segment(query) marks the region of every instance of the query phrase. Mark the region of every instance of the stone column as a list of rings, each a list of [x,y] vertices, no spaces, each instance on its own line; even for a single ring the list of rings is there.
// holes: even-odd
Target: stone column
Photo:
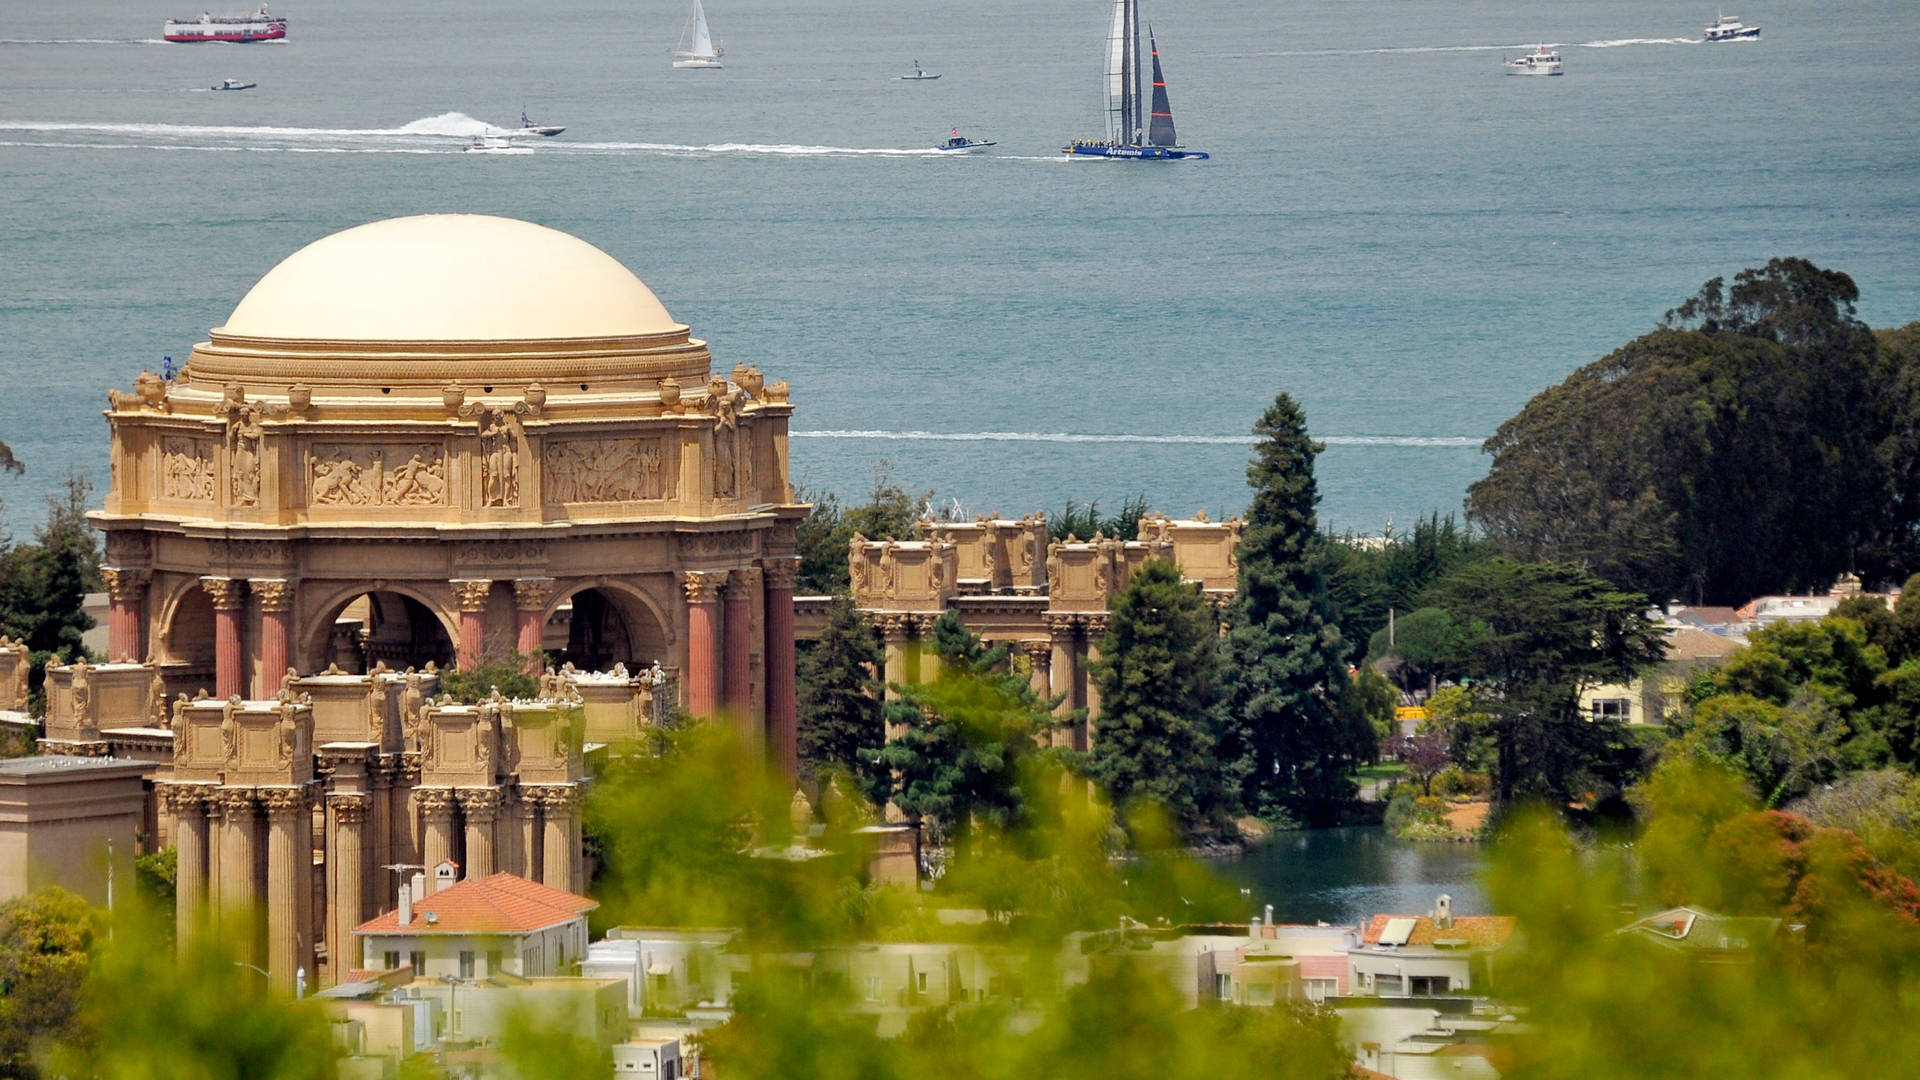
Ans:
[[[453,817],[455,804],[451,788],[423,787],[414,791],[423,827],[423,850],[422,861],[429,884],[435,880],[435,868],[453,857]]]
[[[1050,641],[1040,640],[1027,640],[1020,642],[1020,648],[1029,660],[1031,669],[1030,680],[1030,687],[1035,695],[1043,701],[1049,699],[1052,693],[1050,675],[1052,652],[1052,645]]]
[[[367,880],[370,876],[365,840],[366,824],[374,800],[366,794],[337,793],[327,796],[328,830],[328,848],[326,855],[329,924],[327,932],[330,981],[337,985],[351,969],[359,966],[354,930],[364,919]]]
[[[200,785],[168,784],[161,789],[175,821],[176,875],[176,944],[183,951],[192,944],[204,916],[208,900],[209,853],[208,802]]]
[[[246,690],[245,659],[242,637],[242,622],[245,604],[244,580],[224,577],[204,577],[199,580],[211,600],[215,613],[216,697],[226,699],[244,694]]]
[[[516,842],[519,865],[515,872],[528,880],[541,880],[543,876],[540,871],[540,843],[538,827],[539,800],[537,790],[532,788],[520,788],[515,802]]]
[[[883,639],[884,671],[882,675],[886,687],[885,700],[894,700],[899,696],[893,687],[908,685],[908,652],[911,644],[912,624],[910,615],[884,614],[875,618]]]
[[[1107,631],[1110,615],[1099,613],[1085,616],[1087,672],[1086,679],[1086,700],[1087,716],[1079,749],[1091,750],[1101,709],[1099,690],[1092,669],[1093,662],[1100,659],[1099,643]]]
[[[538,789],[544,822],[541,883],[568,892],[574,892],[577,884],[572,880],[575,860],[573,818],[577,808],[576,789],[571,785],[543,785]]]
[[[240,959],[251,961],[255,958],[252,947],[253,937],[249,929],[258,915],[255,885],[256,813],[253,790],[246,788],[221,788],[218,792],[222,823],[218,876],[220,915],[244,932],[237,943],[236,954]]]
[[[291,581],[276,579],[255,579],[249,583],[251,591],[258,600],[261,613],[260,639],[258,643],[260,662],[259,682],[254,697],[261,699],[272,698],[279,690],[283,678],[289,670],[289,639],[294,590]]]
[[[362,874],[360,910],[378,912],[385,909],[384,897],[390,879],[384,870],[375,874],[374,869],[402,861],[393,856],[391,837],[391,790],[394,767],[391,759],[383,757],[368,766],[368,808],[365,815],[364,839],[362,848],[366,871]]]
[[[686,703],[689,713],[697,717],[712,716],[720,704],[716,655],[720,591],[729,575],[724,571],[689,571],[682,574],[683,588],[688,605],[688,660]]]
[[[1048,630],[1051,655],[1049,673],[1051,694],[1061,698],[1054,710],[1056,716],[1063,718],[1076,708],[1075,677],[1078,665],[1078,656],[1075,646],[1075,616],[1068,614],[1048,614],[1042,617]],[[1065,728],[1057,728],[1053,733],[1052,744],[1057,747],[1071,747],[1073,743],[1072,732]]]
[[[500,806],[500,792],[493,788],[468,788],[459,790],[455,793],[465,822],[466,858],[463,876],[477,878],[487,876],[495,872],[494,844],[495,838],[495,823]]]
[[[934,625],[940,620],[938,615],[921,614],[913,616],[916,633],[915,651],[918,667],[916,683],[931,683],[939,677],[941,666],[939,655],[934,643]]]
[[[513,582],[516,610],[516,651],[526,658],[526,673],[538,676],[543,669],[542,653],[546,607],[551,599],[555,584],[554,578],[519,578]]]
[[[311,891],[311,863],[300,866],[300,855],[305,846],[299,842],[298,830],[311,830],[311,819],[306,790],[298,787],[264,787],[258,793],[269,822],[267,869],[268,882],[266,915],[268,947],[266,967],[272,987],[290,994],[295,990],[295,970],[309,967],[312,958],[304,946],[309,929],[302,926],[302,890]]]
[[[139,662],[145,659],[145,600],[152,573],[146,569],[112,568],[102,567],[101,574],[109,595],[109,638],[108,655],[110,660]]]
[[[723,636],[723,680],[724,708],[733,716],[737,729],[745,736],[753,736],[752,726],[752,601],[760,586],[760,574],[757,570],[741,569],[730,572],[724,595]]]
[[[799,563],[798,557],[777,557],[764,560],[764,650],[767,727],[771,758],[790,789],[797,778],[797,700],[794,589]]]
[[[459,637],[456,662],[460,669],[472,669],[480,660],[485,650],[485,611],[492,585],[491,580],[468,579],[450,581],[456,596],[459,613]]]
[[[416,752],[392,755],[391,785],[389,791],[389,826],[390,862],[411,864],[421,861],[414,797],[420,777],[419,757]]]

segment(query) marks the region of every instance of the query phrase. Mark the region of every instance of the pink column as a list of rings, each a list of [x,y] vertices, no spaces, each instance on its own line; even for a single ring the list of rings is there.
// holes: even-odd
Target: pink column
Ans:
[[[719,592],[727,577],[726,571],[690,571],[683,574],[682,583],[688,605],[687,636],[688,657],[686,681],[686,708],[695,717],[712,716],[719,706],[719,693],[716,648],[716,625],[719,620]]]
[[[751,629],[753,596],[760,586],[760,573],[756,570],[731,571],[725,593],[723,631],[724,644],[723,659],[725,707],[743,733],[750,733],[752,708],[752,642]]]
[[[261,612],[261,627],[258,647],[260,658],[259,684],[256,688],[255,697],[261,699],[271,698],[278,692],[284,676],[290,671],[289,656],[289,625],[294,593],[292,583],[285,580],[256,579],[251,582],[251,591],[258,598]]]
[[[546,607],[551,598],[555,583],[551,578],[515,579],[513,584],[516,606],[516,651],[526,659],[527,674],[539,674],[543,667],[542,652]]]
[[[766,668],[766,723],[770,757],[790,786],[797,778],[797,694],[796,681],[794,587],[799,560],[796,556],[764,559],[764,657]]]
[[[485,630],[485,609],[492,585],[491,580],[456,580],[451,582],[456,595],[459,611],[459,637],[456,662],[459,669],[470,669],[478,664],[484,652]]]
[[[144,601],[151,575],[147,569],[102,568],[101,572],[109,594],[109,660],[139,662],[145,658],[144,639]]]
[[[215,686],[216,696],[223,699],[243,695],[246,689],[242,637],[242,621],[245,603],[244,580],[220,577],[202,577],[200,583],[211,599],[215,614],[215,653],[216,669]]]

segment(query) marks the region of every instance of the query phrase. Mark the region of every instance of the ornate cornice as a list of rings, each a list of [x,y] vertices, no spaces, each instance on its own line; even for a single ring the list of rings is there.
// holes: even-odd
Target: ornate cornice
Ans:
[[[372,800],[367,794],[352,793],[331,793],[326,798],[327,807],[334,812],[338,824],[350,825],[362,823],[371,808]]]
[[[1082,616],[1074,613],[1049,613],[1042,614],[1042,621],[1051,636],[1058,638],[1070,638],[1081,624]]]
[[[1030,659],[1035,667],[1044,669],[1050,668],[1053,645],[1051,641],[1035,640],[1025,640],[1018,643],[1020,648]]]
[[[718,600],[722,589],[728,580],[729,571],[682,571],[681,582],[687,602],[691,604],[711,603]]]
[[[281,787],[277,785],[256,789],[256,795],[261,806],[272,820],[279,821],[291,819],[309,810],[311,803],[311,794],[305,786]]]
[[[568,784],[554,784],[552,785],[532,785],[522,788],[527,800],[540,806],[550,814],[557,812],[569,812],[577,806],[579,801],[579,791],[576,785]]]
[[[538,577],[536,578],[520,578],[513,581],[516,609],[523,611],[543,611],[551,599],[557,583],[552,577]]]
[[[246,580],[237,578],[208,576],[200,578],[200,584],[211,600],[213,608],[217,611],[236,611],[244,608]]]
[[[209,795],[208,802],[210,807],[217,801],[223,816],[229,819],[245,816],[249,817],[256,811],[256,800],[254,788],[222,787],[215,793]]]
[[[463,788],[455,790],[455,795],[462,812],[470,822],[482,822],[494,820],[502,802],[500,790],[493,788]]]
[[[458,609],[462,612],[478,612],[484,610],[494,582],[487,579],[457,579],[450,582],[457,601]]]
[[[1089,636],[1097,636],[1106,634],[1110,621],[1110,616],[1106,613],[1094,613],[1081,616],[1081,622]]]
[[[760,589],[762,575],[760,570],[749,568],[730,570],[725,591],[726,598],[731,601],[750,601]]]
[[[930,638],[933,634],[934,626],[942,616],[935,614],[926,614],[922,613],[909,616],[918,635],[923,638]]]
[[[895,644],[902,643],[910,639],[913,629],[912,616],[893,613],[874,615],[871,620],[878,628],[886,642]]]
[[[423,818],[450,819],[455,803],[453,789],[437,787],[422,787],[415,789],[414,795],[418,809]]]
[[[292,610],[296,590],[293,582],[285,579],[252,579],[250,585],[253,595],[258,598],[261,612],[285,613]]]
[[[204,783],[164,783],[155,785],[164,807],[176,818],[196,814],[218,806],[218,789],[215,785]]]

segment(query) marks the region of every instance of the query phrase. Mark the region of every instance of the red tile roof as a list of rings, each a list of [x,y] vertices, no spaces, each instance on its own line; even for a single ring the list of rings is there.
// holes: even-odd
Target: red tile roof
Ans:
[[[1414,919],[1415,925],[1406,945],[1431,947],[1439,940],[1464,941],[1471,947],[1496,947],[1504,943],[1514,932],[1515,918],[1508,916],[1455,916],[1451,927],[1444,930],[1437,928],[1433,918],[1422,916]],[[1414,918],[1410,916],[1376,915],[1365,930],[1362,941],[1369,945],[1377,944],[1389,920],[1395,918]]]
[[[357,934],[488,933],[526,933],[568,922],[597,907],[598,903],[588,898],[541,885],[507,873],[497,873],[485,878],[464,880],[414,902],[412,919],[405,927],[398,924],[397,911],[388,911],[356,927]]]

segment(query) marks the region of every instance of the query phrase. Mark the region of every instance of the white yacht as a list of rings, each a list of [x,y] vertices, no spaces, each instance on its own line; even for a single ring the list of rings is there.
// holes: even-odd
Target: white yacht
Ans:
[[[1704,28],[1704,40],[1708,43],[1742,41],[1756,41],[1760,39],[1762,29],[1758,26],[1746,26],[1734,15],[1719,14],[1715,23]]]
[[[724,53],[724,46],[715,43],[712,39],[705,12],[700,0],[695,0],[679,41],[673,53],[672,67],[684,69],[718,69],[722,67],[719,57]]]
[[[1541,44],[1534,53],[1521,56],[1501,59],[1506,74],[1515,75],[1558,76],[1563,74],[1563,64],[1559,53]]]

